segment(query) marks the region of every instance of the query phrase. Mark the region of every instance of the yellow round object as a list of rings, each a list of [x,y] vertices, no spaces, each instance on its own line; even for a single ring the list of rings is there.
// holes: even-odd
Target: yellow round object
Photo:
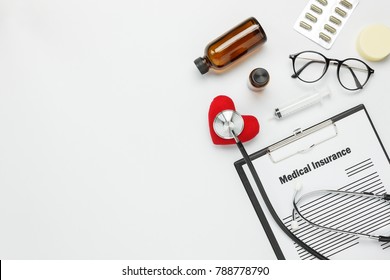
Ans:
[[[386,26],[378,24],[379,25],[372,25],[367,27],[363,29],[359,35],[357,42],[357,49],[360,55],[365,59],[371,61],[378,61],[382,60],[387,57],[390,53],[390,28]]]

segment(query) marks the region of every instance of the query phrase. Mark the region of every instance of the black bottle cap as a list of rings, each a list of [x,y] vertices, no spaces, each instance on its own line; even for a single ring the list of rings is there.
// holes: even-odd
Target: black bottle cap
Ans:
[[[197,67],[202,75],[203,74],[204,74],[208,72],[209,70],[209,66],[204,58],[200,57],[198,58],[194,61],[194,62]]]
[[[257,88],[261,88],[267,85],[270,79],[270,77],[268,71],[262,68],[255,68],[250,74],[249,78],[251,83],[253,87]]]

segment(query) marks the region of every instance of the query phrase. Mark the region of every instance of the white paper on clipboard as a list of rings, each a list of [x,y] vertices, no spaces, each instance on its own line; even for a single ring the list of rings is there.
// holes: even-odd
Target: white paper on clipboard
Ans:
[[[292,201],[296,183],[303,184],[302,194],[315,190],[336,189],[361,192],[365,191],[381,194],[390,192],[390,169],[389,160],[363,106],[361,109],[332,123],[323,126],[321,131],[317,130],[293,142],[285,143],[273,151],[281,160],[274,160],[272,153],[263,155],[253,159],[253,163],[270,200],[277,213],[287,227],[291,230]],[[323,195],[304,202],[300,208],[305,216],[320,224],[347,230],[384,235],[390,235],[390,203],[358,197],[346,196]],[[390,259],[390,244],[340,233],[336,233],[316,228],[299,219],[300,229],[294,232],[299,238],[330,259]],[[246,165],[244,170],[253,189],[267,217],[269,223],[283,253],[287,259],[316,259],[292,241],[281,231],[267,210]],[[296,153],[297,148],[303,152]]]

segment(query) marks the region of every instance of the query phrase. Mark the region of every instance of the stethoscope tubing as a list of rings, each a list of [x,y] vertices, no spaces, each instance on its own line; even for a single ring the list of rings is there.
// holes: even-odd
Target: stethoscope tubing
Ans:
[[[234,130],[234,126],[230,126],[232,116],[230,116],[229,122],[222,111],[222,116],[225,122],[230,124],[228,128],[232,137],[224,135],[220,135],[216,132],[222,139],[234,139],[237,146],[245,161],[256,184],[262,198],[267,208],[274,220],[282,231],[293,241],[298,245],[318,259],[323,260],[327,260],[329,259],[301,240],[298,236],[288,229],[279,217],[272,205],[263,186],[262,185],[256,170],[244,146]],[[297,197],[298,191],[295,192],[293,203],[293,207],[292,220],[295,221],[296,213],[309,224],[315,227],[326,230],[341,233],[362,237],[366,237],[377,240],[381,242],[390,242],[390,236],[383,236],[366,234],[331,228],[314,223],[305,217],[300,211],[298,206],[299,202],[310,195],[316,195],[324,193],[332,193],[342,195],[349,195],[374,198],[381,200],[390,201],[390,194],[376,195],[372,193],[361,192],[363,193],[333,190],[318,190],[302,195],[298,200]],[[246,189],[252,203],[269,239],[276,241],[269,224],[265,217],[265,215],[257,199],[253,198],[252,195],[254,194],[253,189]],[[284,259],[284,256],[279,246],[275,245],[271,242],[273,248],[275,253],[278,258]]]
[[[234,138],[237,146],[241,153],[255,181],[259,191],[267,207],[267,208],[274,220],[285,234],[296,243],[309,253],[321,260],[328,260],[328,258],[324,256],[298,238],[298,237],[289,230],[280,219],[272,205],[266,193],[264,188],[262,186],[256,170],[245,148],[242,143],[238,138],[232,130],[231,132]]]
[[[228,124],[227,128],[228,128],[232,137],[217,133],[217,131],[215,131],[217,135],[224,139],[234,139],[236,144],[244,159],[252,175],[269,212],[282,231],[296,243],[309,253],[319,259],[323,260],[327,260],[327,258],[312,248],[301,240],[288,229],[280,219],[267,196],[265,189],[262,186],[256,170],[245,148],[242,143],[239,139],[234,128],[234,123],[231,125],[233,113],[227,120],[224,111],[220,113],[224,121],[224,122]],[[268,223],[265,218],[264,220],[261,220],[263,226],[266,230],[266,234],[276,240]],[[278,257],[284,258],[283,252],[282,254],[280,247],[272,244],[274,251]],[[253,204],[259,207],[255,209],[260,210],[260,214],[264,215],[263,211],[258,203]],[[232,112],[240,116],[237,112],[234,111]]]

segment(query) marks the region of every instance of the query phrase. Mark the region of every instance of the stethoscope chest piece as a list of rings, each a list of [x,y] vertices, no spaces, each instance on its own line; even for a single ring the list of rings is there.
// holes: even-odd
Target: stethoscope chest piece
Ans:
[[[225,110],[221,112],[215,117],[213,124],[213,128],[216,134],[223,139],[233,139],[235,134],[237,136],[243,131],[244,127],[244,121],[241,115],[235,111],[233,110]]]

